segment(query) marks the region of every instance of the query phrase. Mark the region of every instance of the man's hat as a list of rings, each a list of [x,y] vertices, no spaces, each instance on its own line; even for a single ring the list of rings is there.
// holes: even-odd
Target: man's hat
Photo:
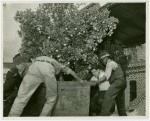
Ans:
[[[101,59],[105,57],[110,56],[108,52],[105,51],[100,53],[100,57]]]

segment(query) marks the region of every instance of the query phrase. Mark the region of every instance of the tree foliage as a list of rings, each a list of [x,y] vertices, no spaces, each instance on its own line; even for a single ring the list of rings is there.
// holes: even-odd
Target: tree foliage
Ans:
[[[31,9],[27,9],[24,11],[17,11],[17,12],[14,18],[16,21],[20,23],[20,30],[18,30],[18,34],[22,39],[22,45],[20,49],[20,53],[24,55],[32,56],[36,57],[46,55],[44,56],[49,56],[54,58],[60,62],[64,63],[69,66],[75,71],[80,73],[83,79],[87,75],[88,71],[87,70],[90,66],[90,65],[94,63],[98,63],[96,52],[98,48],[98,46],[103,40],[106,36],[110,36],[113,34],[113,30],[116,29],[117,23],[119,22],[117,18],[111,17],[109,16],[110,12],[106,9],[99,11],[99,8],[95,8],[94,10],[90,10],[86,9],[78,10],[78,6],[72,3],[43,3],[45,4],[40,4],[36,11],[32,11]]]

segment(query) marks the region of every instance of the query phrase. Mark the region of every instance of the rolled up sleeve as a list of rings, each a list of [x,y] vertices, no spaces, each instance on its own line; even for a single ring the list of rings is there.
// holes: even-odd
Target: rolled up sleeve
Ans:
[[[117,66],[117,65],[118,64],[113,61],[109,61],[106,66],[105,74],[103,75],[105,75],[107,80],[110,78],[112,71],[113,70],[115,70]]]
[[[62,72],[67,73],[65,74],[70,74],[72,70],[68,67],[64,66],[62,66]]]
[[[94,76],[93,76],[90,81],[97,81],[98,79]]]
[[[103,75],[105,75],[107,80],[110,78],[112,70],[113,69],[112,66],[108,65],[106,67],[105,74]]]

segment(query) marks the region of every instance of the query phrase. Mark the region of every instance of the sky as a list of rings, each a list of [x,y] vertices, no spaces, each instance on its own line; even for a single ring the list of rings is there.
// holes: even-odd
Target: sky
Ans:
[[[19,51],[19,50],[21,46],[21,39],[18,34],[17,31],[17,30],[21,29],[19,27],[19,23],[16,22],[13,17],[14,17],[17,10],[22,11],[26,10],[26,8],[31,8],[32,10],[36,10],[37,6],[38,8],[39,3],[6,3],[5,7],[4,5],[3,8],[3,22],[2,20],[3,24],[3,58],[4,62],[13,62],[13,57],[20,52]],[[87,5],[91,3],[92,2],[86,2],[86,4],[79,7],[81,8],[78,9],[81,9]],[[106,2],[102,2],[104,1],[100,2],[100,4],[101,6],[105,4],[106,4]]]
[[[6,6],[3,7],[3,54],[4,62],[11,62],[13,61],[13,57],[20,52],[19,51],[19,50],[21,46],[21,39],[18,34],[17,31],[17,30],[21,29],[19,27],[19,23],[16,22],[13,17],[14,17],[17,10],[19,10],[23,11],[27,8],[30,8],[34,10],[34,9],[38,7],[38,4],[36,3],[32,4],[22,3],[24,4],[18,3],[19,4],[14,3],[10,4],[11,3],[6,3]]]

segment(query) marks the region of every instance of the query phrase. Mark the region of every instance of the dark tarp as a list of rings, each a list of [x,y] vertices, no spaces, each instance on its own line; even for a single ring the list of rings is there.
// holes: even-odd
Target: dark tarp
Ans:
[[[114,40],[119,41],[120,41],[127,47],[145,43],[146,39],[146,3],[116,3],[111,5],[107,8],[112,12],[110,12],[110,16],[114,16],[114,17],[119,19],[119,25],[118,23],[117,28],[114,32],[113,36],[112,36]]]

